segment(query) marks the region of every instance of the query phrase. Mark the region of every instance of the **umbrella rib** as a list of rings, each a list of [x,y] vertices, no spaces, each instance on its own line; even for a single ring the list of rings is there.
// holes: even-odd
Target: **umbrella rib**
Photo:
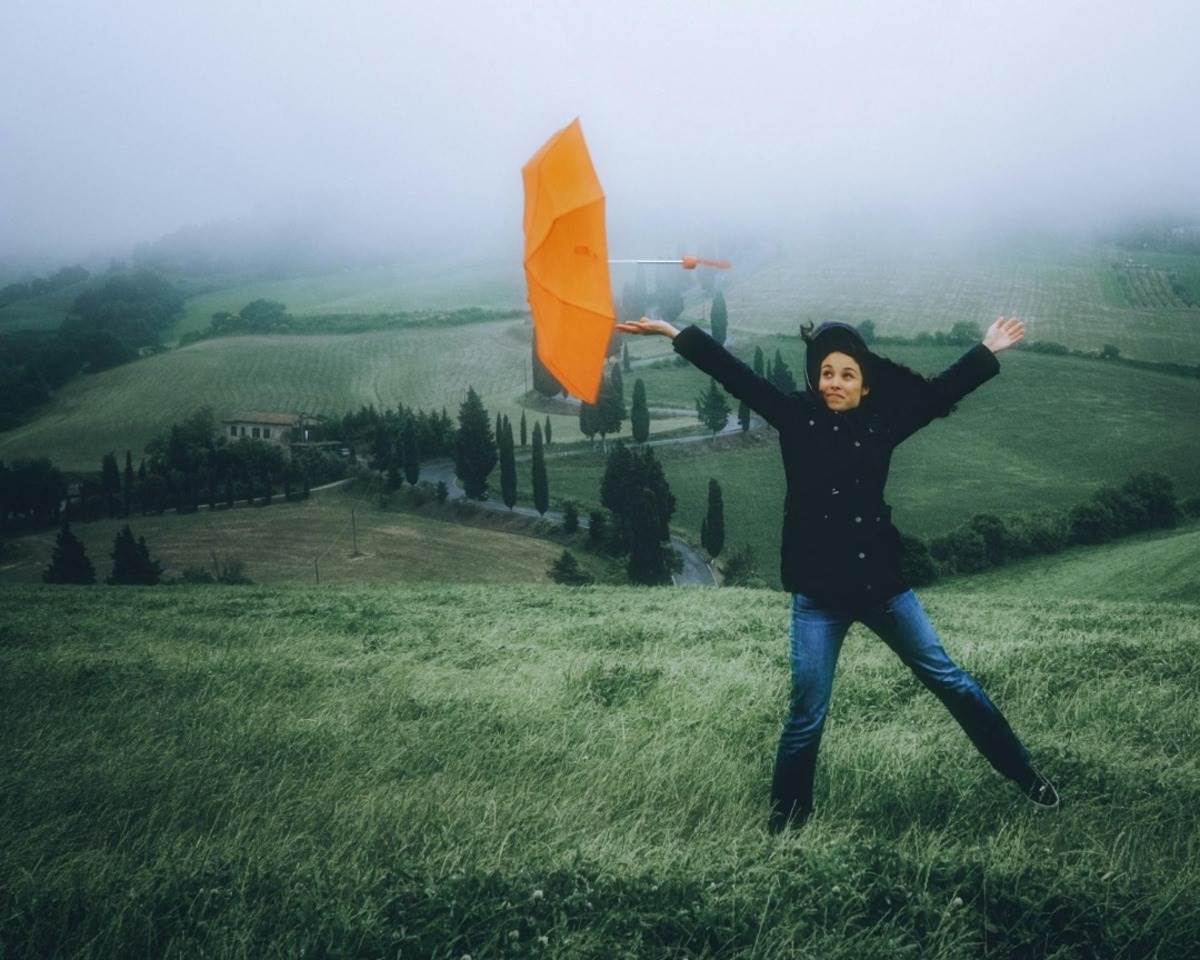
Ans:
[[[548,228],[539,240],[535,248],[525,256],[524,262],[527,267],[529,261],[534,258],[548,239],[552,230]],[[603,203],[605,198],[603,194],[595,200],[585,202],[565,211],[554,218],[556,221],[568,214],[576,212],[596,203]]]

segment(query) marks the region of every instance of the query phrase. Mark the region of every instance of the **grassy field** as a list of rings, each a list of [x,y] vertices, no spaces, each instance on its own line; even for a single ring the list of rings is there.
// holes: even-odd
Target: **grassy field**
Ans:
[[[477,262],[410,261],[388,266],[346,268],[333,272],[286,279],[244,282],[188,299],[184,315],[167,338],[177,340],[183,333],[209,327],[212,314],[221,311],[238,312],[243,306],[259,298],[283,302],[293,315],[314,316],[325,314],[369,314],[411,310],[455,309],[467,306],[498,309],[523,308],[527,305],[520,260],[511,263],[495,260]]]
[[[6,957],[292,957],[849,958],[1192,957],[1200,943],[1200,845],[1193,811],[1200,802],[1200,717],[1194,709],[1200,607],[1185,604],[1039,598],[998,592],[987,600],[945,588],[921,592],[949,653],[979,680],[1062,792],[1060,811],[1036,812],[974,750],[953,720],[872,634],[855,624],[844,646],[816,784],[817,813],[801,833],[774,838],[764,832],[770,766],[787,696],[786,598],[772,591],[431,585],[420,587],[0,588],[0,818],[0,952]]]
[[[243,559],[247,574],[257,585],[312,584],[319,573],[321,584],[450,582],[511,584],[550,583],[546,570],[569,544],[581,565],[601,582],[616,582],[610,562],[577,548],[583,537],[538,535],[529,519],[482,511],[477,516],[454,509],[454,505],[429,505],[420,512],[401,512],[398,497],[391,509],[379,510],[376,501],[361,499],[337,487],[313,492],[308,500],[285,502],[280,496],[268,507],[244,506],[210,512],[205,505],[195,514],[150,516],[72,524],[72,531],[83,543],[101,582],[110,572],[114,536],[126,521],[136,537],[144,536],[153,557],[164,564],[164,576],[177,577],[187,565],[211,568],[210,552]],[[0,552],[0,584],[39,583],[49,560],[58,530],[48,530],[7,541]],[[355,530],[360,556],[353,556]]]
[[[730,272],[726,295],[732,323],[763,333],[796,333],[801,320],[874,321],[880,334],[908,336],[923,330],[948,329],[957,321],[972,321],[984,329],[999,316],[1017,315],[1025,322],[1029,339],[1056,341],[1078,349],[1099,350],[1106,342],[1116,345],[1124,355],[1143,359],[1200,362],[1200,308],[1184,306],[1180,300],[1153,294],[1128,296],[1123,290],[1119,270],[1112,265],[1128,262],[1158,269],[1173,269],[1190,279],[1200,270],[1200,258],[1137,253],[1096,244],[1027,242],[998,245],[987,251],[939,253],[919,249],[886,255],[858,249],[798,250],[782,248],[751,269]]]

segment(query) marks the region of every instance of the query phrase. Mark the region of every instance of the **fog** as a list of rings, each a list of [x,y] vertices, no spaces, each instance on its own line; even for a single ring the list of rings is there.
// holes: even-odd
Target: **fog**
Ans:
[[[1196,217],[1200,207],[1200,13],[1194,3],[801,3],[609,2],[602,4],[312,2],[10,0],[0,8],[0,258],[13,261],[117,256],[187,225],[240,221],[267,235],[310,230],[344,254],[400,258],[437,250],[467,256],[520,255],[521,166],[552,133],[579,116],[606,194],[611,256],[673,256],[684,243],[713,253],[728,236],[799,236],[841,229],[989,233],[1032,225],[1085,230],[1152,213]]]

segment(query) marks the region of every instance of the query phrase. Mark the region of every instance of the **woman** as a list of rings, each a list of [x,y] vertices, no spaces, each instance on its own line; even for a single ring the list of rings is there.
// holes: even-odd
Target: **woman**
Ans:
[[[789,712],[779,742],[772,781],[770,831],[803,823],[811,814],[814,772],[841,644],[852,623],[858,620],[883,639],[949,710],[984,757],[1040,808],[1057,807],[1059,800],[1055,787],[1034,768],[1026,749],[976,681],[948,657],[921,604],[901,574],[901,542],[883,495],[892,449],[916,431],[953,410],[957,401],[1000,371],[996,354],[1022,339],[1025,327],[1018,319],[1000,317],[983,339],[940,375],[930,379],[870,351],[853,326],[832,321],[806,330],[806,390],[786,394],[744,364],[695,324],[680,331],[669,323],[646,319],[616,325],[621,332],[671,337],[675,350],[747,404],[778,430],[787,483],[781,555],[781,582],[792,595],[790,634],[791,691]]]

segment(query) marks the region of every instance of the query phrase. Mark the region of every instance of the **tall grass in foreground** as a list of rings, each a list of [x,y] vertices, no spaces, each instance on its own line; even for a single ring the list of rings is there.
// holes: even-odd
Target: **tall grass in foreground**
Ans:
[[[1191,957],[1200,949],[1198,804],[1200,606],[964,596],[933,589],[920,594],[952,657],[979,679],[1064,795],[1059,812],[1037,812],[976,753],[952,719],[875,636],[856,624],[844,646],[817,779],[817,814],[801,832],[776,838],[765,833],[767,781],[787,695],[787,595],[774,592],[532,587],[138,588],[28,586],[0,589],[0,956],[116,957],[757,957],[762,958]]]

